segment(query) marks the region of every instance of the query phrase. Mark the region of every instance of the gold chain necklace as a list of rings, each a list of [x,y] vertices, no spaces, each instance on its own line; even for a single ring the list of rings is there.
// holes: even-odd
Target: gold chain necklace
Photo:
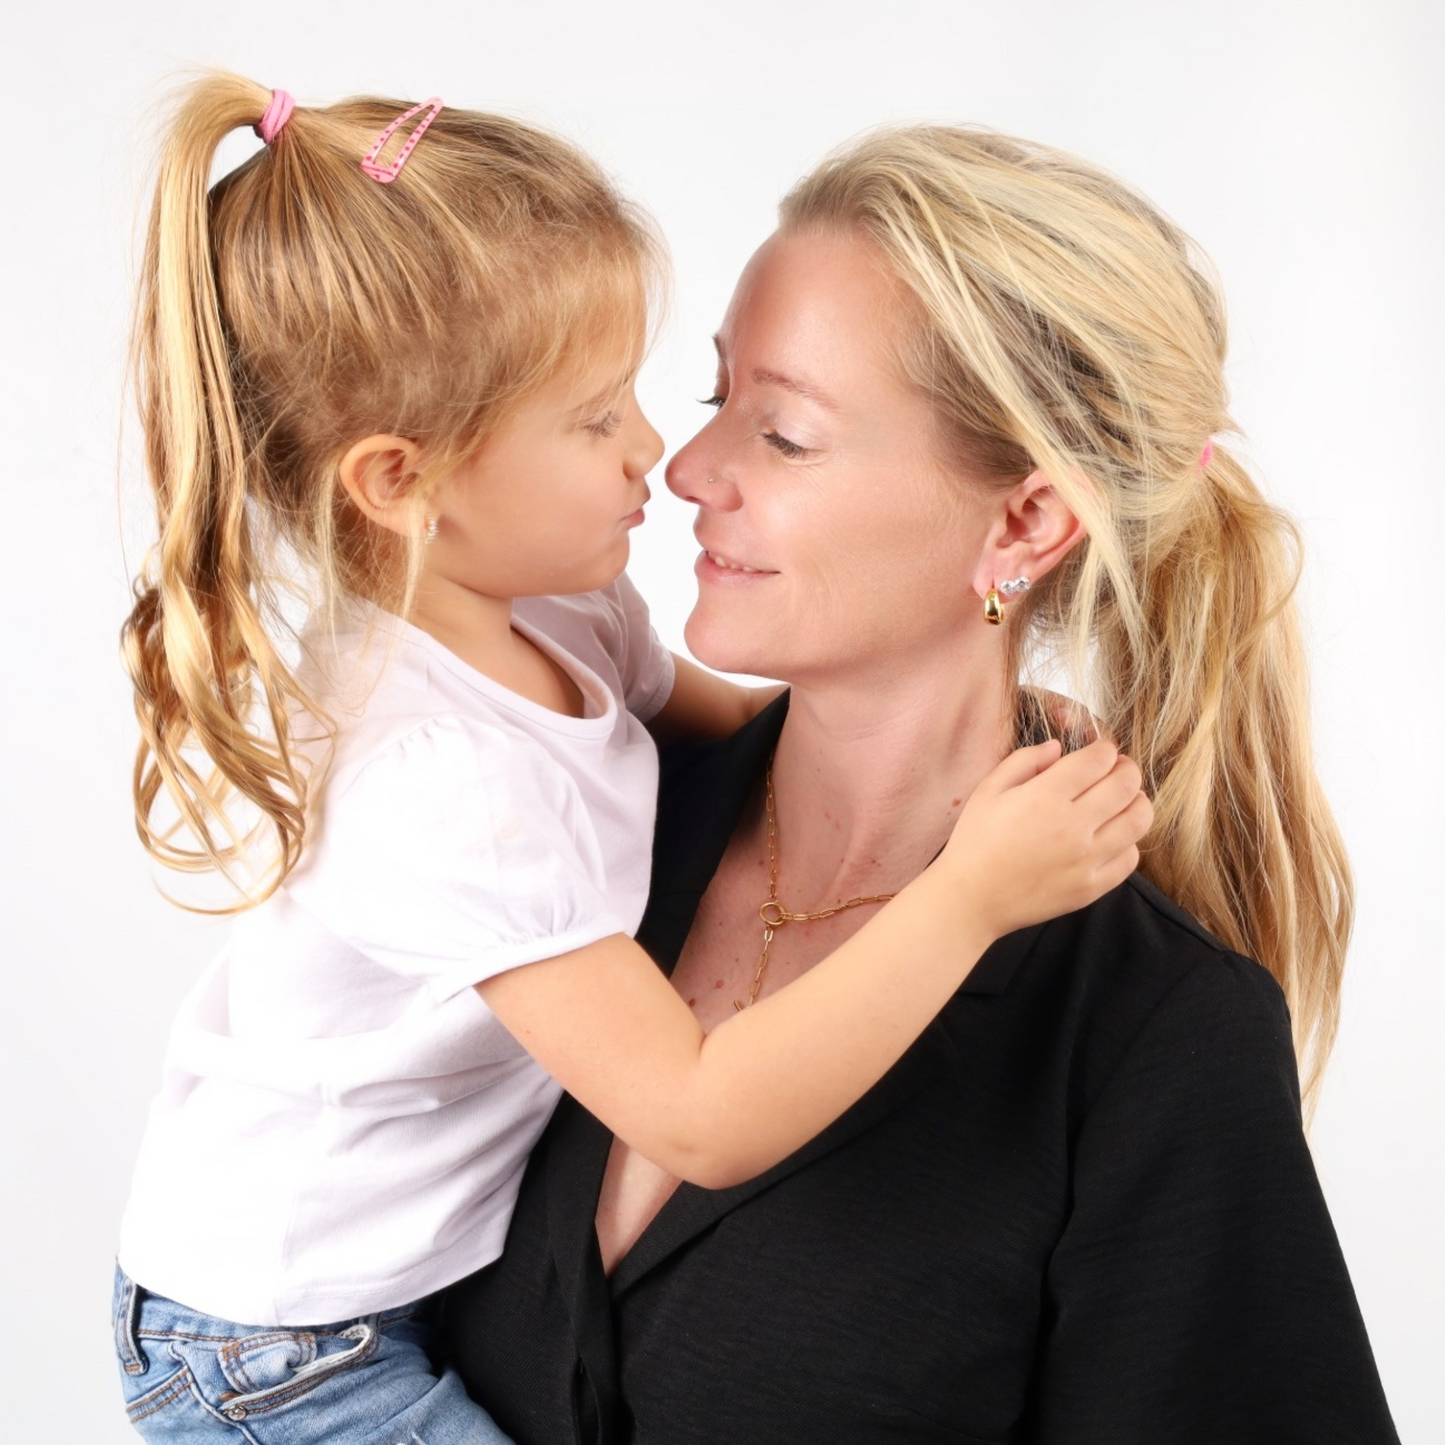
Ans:
[[[887,902],[897,896],[892,893],[855,897],[827,909],[806,913],[793,912],[783,907],[779,899],[776,830],[776,808],[770,757],[766,772],[765,802],[766,806],[768,863],[770,887],[768,899],[756,910],[763,925],[763,943],[760,957],[747,1001],[733,1000],[735,1011],[742,1011],[756,1002],[769,964],[770,949],[776,929],[789,922],[815,921],[825,919],[843,911],[864,905]]]

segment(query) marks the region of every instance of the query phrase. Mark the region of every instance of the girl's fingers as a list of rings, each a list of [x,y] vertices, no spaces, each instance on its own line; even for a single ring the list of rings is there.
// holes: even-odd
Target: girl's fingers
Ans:
[[[1114,856],[1096,872],[1095,877],[1100,890],[1099,896],[1122,884],[1137,870],[1140,860],[1140,854],[1137,846],[1131,845]]]
[[[976,793],[996,794],[1018,786],[1057,766],[1063,746],[1056,740],[1052,740],[1015,750],[994,767],[979,784]]]
[[[1081,811],[1081,816],[1092,823],[1097,828],[1125,809],[1141,791],[1142,775],[1132,760],[1120,755],[1115,765],[1107,774],[1073,801]]]
[[[1066,756],[1048,770],[1047,785],[1069,800],[1078,800],[1108,776],[1119,761],[1120,755],[1115,744],[1107,739],[1100,739]]]
[[[1132,872],[1137,865],[1138,851],[1136,845],[1147,832],[1153,821],[1153,807],[1147,796],[1140,791],[1123,810],[1115,813],[1094,835],[1094,847],[1099,857],[1112,858],[1117,854],[1133,853],[1134,860],[1128,871]]]

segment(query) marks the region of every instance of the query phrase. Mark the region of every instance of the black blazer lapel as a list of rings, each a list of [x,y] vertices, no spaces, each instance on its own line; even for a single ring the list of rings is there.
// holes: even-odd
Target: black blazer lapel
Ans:
[[[654,844],[653,888],[637,939],[668,974],[679,956],[701,897],[711,879],[751,791],[764,772],[788,707],[784,696],[726,743],[685,746],[663,750],[666,781]],[[612,1140],[610,1132],[574,1100],[564,1096],[544,1139],[546,1208],[552,1256],[578,1355],[596,1394],[603,1442],[611,1439],[611,1424],[618,1416],[617,1370],[608,1281],[604,1274],[595,1229],[595,1212]]]
[[[944,1026],[936,1021],[891,1071],[851,1109],[806,1145],[765,1173],[733,1188],[712,1191],[686,1184],[681,1184],[616,1268],[609,1284],[613,1298],[621,1295],[646,1274],[743,1203],[877,1124],[957,1063],[958,1053]]]
[[[611,1308],[594,1223],[596,1205],[612,1139],[611,1132],[569,1096],[564,1096],[548,1130],[544,1166],[548,1233],[561,1295],[572,1329],[577,1355],[595,1394],[599,1425],[598,1442],[613,1440],[611,1423],[618,1417],[617,1367]],[[553,1166],[559,1155],[568,1161],[566,1168]]]

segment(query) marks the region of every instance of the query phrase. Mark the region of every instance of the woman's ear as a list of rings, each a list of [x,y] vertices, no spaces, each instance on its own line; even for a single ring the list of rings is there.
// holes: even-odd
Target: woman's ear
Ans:
[[[972,585],[979,598],[1003,581],[1024,578],[1033,584],[1049,572],[1086,535],[1083,524],[1041,472],[1035,471],[1006,493],[995,495],[994,505],[998,509],[984,541]]]
[[[414,486],[420,473],[421,450],[415,441],[389,434],[367,436],[347,450],[339,465],[340,480],[351,500],[369,520],[401,536],[417,531],[418,498]]]

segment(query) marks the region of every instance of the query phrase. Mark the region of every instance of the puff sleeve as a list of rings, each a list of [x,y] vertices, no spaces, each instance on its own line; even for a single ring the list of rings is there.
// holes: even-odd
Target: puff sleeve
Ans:
[[[538,745],[501,727],[445,714],[413,727],[328,790],[316,847],[286,883],[291,898],[358,951],[389,970],[420,981],[439,1000],[512,967],[549,958],[627,930],[608,901],[603,850],[574,782]]]

